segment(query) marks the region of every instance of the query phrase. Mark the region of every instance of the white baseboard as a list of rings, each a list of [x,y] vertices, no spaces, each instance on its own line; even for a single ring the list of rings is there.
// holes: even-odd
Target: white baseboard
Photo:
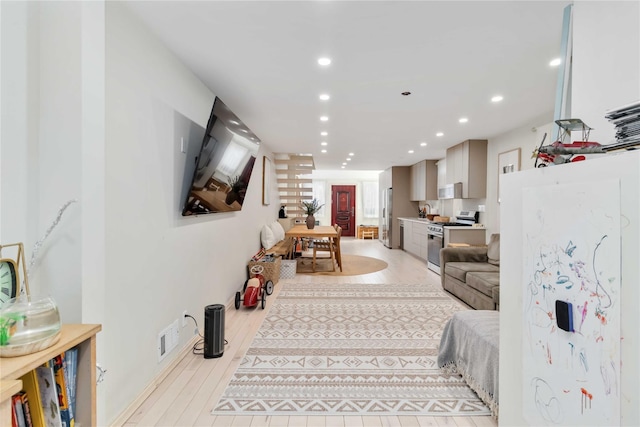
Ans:
[[[118,416],[114,421],[110,423],[110,426],[117,427],[123,426],[127,421],[158,386],[190,351],[191,352],[196,342],[202,339],[199,335],[194,335],[185,345],[177,356],[173,358],[167,366],[159,372],[157,376],[153,378],[147,386]],[[236,300],[232,299],[225,304],[225,310],[233,308]]]
[[[199,335],[194,335],[184,346],[178,355],[172,359],[170,363],[165,366],[151,382],[147,386],[127,407],[114,421],[109,424],[112,426],[123,426],[127,421],[158,386],[192,349],[196,342],[202,339]]]

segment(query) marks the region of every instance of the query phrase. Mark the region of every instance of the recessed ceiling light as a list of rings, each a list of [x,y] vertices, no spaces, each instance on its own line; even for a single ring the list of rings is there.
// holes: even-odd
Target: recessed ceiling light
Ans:
[[[424,147],[427,146],[427,143],[425,142],[422,142],[421,141],[420,146]]]
[[[245,129],[241,129],[242,132],[247,133],[249,132]]]
[[[466,123],[468,122],[468,118],[464,117],[462,118],[460,118],[459,121],[461,123]]]
[[[343,169],[346,167],[344,165],[340,167]]]
[[[321,116],[320,119],[322,121],[328,121],[329,119],[329,117],[327,116]]]
[[[437,133],[436,134],[437,137],[441,137],[445,134],[443,132],[439,132]]]
[[[319,134],[322,136],[327,136],[328,134],[328,132],[324,131],[323,131]]]
[[[558,66],[562,63],[560,62],[562,62],[560,58],[556,58],[552,60],[551,60],[549,64],[549,65],[553,67]]]
[[[321,144],[322,146],[326,146],[329,144],[325,141],[322,141]]]
[[[352,156],[354,156],[354,154],[355,153],[351,152],[347,155]]]
[[[323,101],[329,100],[330,99],[330,95],[326,94],[321,94],[320,96],[319,94],[319,99]]]
[[[323,66],[327,66],[331,64],[331,59],[327,57],[321,57],[323,58],[319,58],[317,62],[318,62],[319,65]]]
[[[491,99],[492,102],[499,102],[503,100],[503,96],[499,95],[495,95],[497,96],[493,96]]]
[[[408,152],[409,154],[413,154],[414,152],[414,150],[409,150]]]
[[[323,153],[327,153],[327,150],[326,149],[322,149],[321,152]]]
[[[345,159],[348,161],[351,161],[351,158],[349,157]]]
[[[345,166],[348,164],[345,162],[343,162],[342,165]]]
[[[234,120],[230,120],[230,123],[237,125],[240,123]]]

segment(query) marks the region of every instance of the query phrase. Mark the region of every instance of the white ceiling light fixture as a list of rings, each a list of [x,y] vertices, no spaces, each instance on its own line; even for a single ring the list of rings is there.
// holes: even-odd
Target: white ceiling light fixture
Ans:
[[[328,132],[324,131],[323,131],[319,134],[322,136],[328,136]]]
[[[319,65],[323,66],[327,66],[331,64],[331,59],[327,57],[322,57],[317,60],[317,61]]]
[[[439,132],[437,133],[436,134],[437,137],[441,137],[445,134],[443,132]]]
[[[321,144],[322,146],[326,146],[329,144],[325,141],[322,141]]]
[[[329,117],[327,116],[321,116],[320,119],[321,121],[325,122],[329,120]]]
[[[414,152],[414,150],[408,150],[409,155],[410,154],[413,154]]]
[[[354,153],[352,152],[351,151],[348,155],[352,157],[354,156]]]
[[[351,161],[351,158],[349,157],[346,158],[347,161]]]
[[[491,101],[495,103],[499,102],[503,100],[503,96],[499,95],[498,95],[491,97]]]
[[[322,149],[321,152],[323,153],[327,153],[327,150],[326,149]]]
[[[562,62],[560,58],[555,58],[549,62],[549,66],[554,67],[559,66],[561,63]]]
[[[322,101],[326,101],[330,99],[330,95],[328,94],[321,94],[320,93],[319,98]]]
[[[343,162],[342,165],[345,166],[348,164],[345,162]]]
[[[422,142],[421,141],[420,146],[424,147],[427,146],[427,142]]]
[[[468,118],[464,117],[463,117],[459,119],[459,123],[466,123],[468,122]]]

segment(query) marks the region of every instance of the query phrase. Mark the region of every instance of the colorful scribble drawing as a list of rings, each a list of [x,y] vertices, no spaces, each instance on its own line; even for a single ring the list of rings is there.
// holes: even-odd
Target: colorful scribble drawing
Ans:
[[[619,186],[612,182],[599,182],[586,191],[584,186],[568,184],[560,192],[558,188],[533,187],[523,190],[523,240],[525,244],[523,252],[523,377],[524,415],[531,425],[619,425],[620,325],[619,301],[620,295],[620,239]],[[569,330],[559,328],[556,301],[564,302],[574,327]],[[611,206],[618,206],[618,212],[611,212]]]
[[[534,390],[535,405],[539,412],[546,421],[555,424],[562,422],[562,409],[560,403],[553,390],[546,381],[540,378],[533,378],[531,385]]]

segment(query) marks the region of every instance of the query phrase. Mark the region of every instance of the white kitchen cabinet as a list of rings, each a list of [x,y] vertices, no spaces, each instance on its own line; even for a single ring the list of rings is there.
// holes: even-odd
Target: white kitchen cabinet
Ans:
[[[403,230],[404,250],[409,253],[425,261],[427,260],[427,223],[423,221],[404,218],[403,220]]]
[[[414,201],[437,200],[437,165],[435,160],[424,160],[415,164],[410,167],[410,200]]]
[[[487,140],[468,140],[447,149],[446,154],[446,179],[448,184],[453,184],[458,182],[462,182],[462,198],[486,198],[487,170]]]

